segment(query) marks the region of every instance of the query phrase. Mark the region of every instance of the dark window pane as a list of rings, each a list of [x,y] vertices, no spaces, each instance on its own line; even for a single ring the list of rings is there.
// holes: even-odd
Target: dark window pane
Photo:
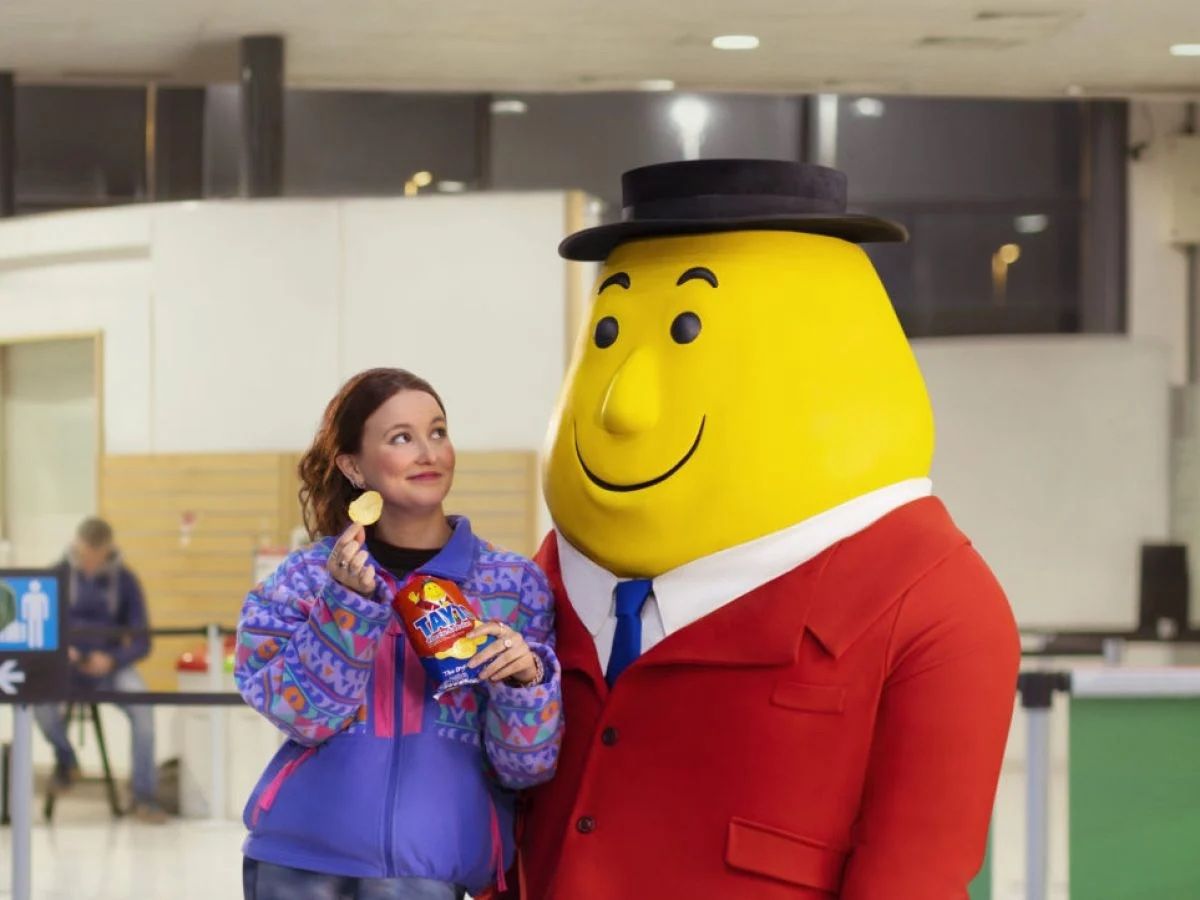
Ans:
[[[954,212],[909,212],[894,210],[878,210],[905,223],[911,232],[909,244],[868,246],[868,250],[908,333],[913,336],[965,334],[1072,332],[1079,329],[1079,215],[1074,210],[1034,210],[1021,215],[965,210]]]
[[[135,200],[144,194],[145,174],[145,92],[139,88],[94,88],[51,86],[18,86],[16,90],[16,192],[19,209],[28,212]]]
[[[1052,199],[1079,195],[1082,128],[1081,105],[1075,102],[1053,102],[847,97],[839,101],[837,135],[837,164],[849,175],[851,202],[858,204],[889,202],[977,202]]]
[[[435,181],[475,182],[478,178],[477,123],[480,101],[473,95],[420,95],[414,94],[292,90],[285,96],[285,192],[294,195],[363,195],[403,193],[406,182],[417,172],[428,171]]]
[[[686,158],[685,141],[690,130],[695,128],[695,148],[701,158],[734,157],[797,159],[801,145],[801,102],[795,97],[727,95],[683,95],[671,93],[602,93],[566,95],[521,95],[514,98],[526,106],[524,114],[492,117],[492,184],[498,189],[582,189],[605,202],[607,219],[620,217],[620,175],[626,170],[644,165]]]
[[[237,85],[213,85],[206,89],[204,133],[204,190],[207,197],[233,197],[239,194],[240,99],[240,92]]]
[[[437,180],[473,184],[480,179],[477,123],[481,101],[474,95],[421,95],[400,93],[290,90],[285,94],[285,194],[297,196],[393,195],[403,193],[407,181],[417,172],[426,171]],[[240,123],[239,92],[237,86],[219,86],[208,90],[205,126],[205,183],[207,196],[236,196],[239,190],[239,161]]]

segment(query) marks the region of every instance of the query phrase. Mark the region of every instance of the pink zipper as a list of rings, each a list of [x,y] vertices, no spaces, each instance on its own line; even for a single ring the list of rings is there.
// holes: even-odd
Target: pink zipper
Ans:
[[[261,813],[271,809],[283,784],[294,772],[299,766],[316,752],[317,747],[308,747],[301,754],[282,767],[260,795],[254,811],[251,817],[251,825],[257,825]]]
[[[401,626],[394,618],[388,624],[376,656],[374,670],[375,682],[373,700],[373,709],[374,729],[376,736],[390,738],[394,736],[396,664],[396,644]]]
[[[425,671],[411,644],[406,642],[403,649],[403,677],[402,735],[419,734],[422,729],[425,695]]]

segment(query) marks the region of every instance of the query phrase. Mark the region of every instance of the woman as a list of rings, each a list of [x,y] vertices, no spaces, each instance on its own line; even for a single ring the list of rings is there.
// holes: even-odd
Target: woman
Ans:
[[[442,508],[453,478],[455,458],[442,401],[428,383],[401,369],[373,369],[351,379],[328,405],[315,441],[300,463],[305,523],[318,542],[291,555],[245,602],[240,621],[235,679],[244,698],[291,738],[273,758],[246,806],[245,900],[450,900],[500,884],[512,856],[513,792],[552,777],[561,740],[560,671],[553,649],[553,600],[543,575],[527,558],[493,548],[475,535],[465,517],[447,517]],[[480,685],[452,690],[438,701],[392,607],[396,586],[414,572],[456,582],[482,622],[471,636],[496,636],[471,662],[482,666]],[[377,523],[364,529],[348,519],[348,504],[368,488],[383,495],[383,512]]]

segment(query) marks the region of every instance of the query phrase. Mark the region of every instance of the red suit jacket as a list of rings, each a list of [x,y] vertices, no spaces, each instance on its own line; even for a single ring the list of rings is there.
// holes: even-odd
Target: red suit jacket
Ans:
[[[555,590],[566,731],[556,779],[530,792],[519,828],[521,885],[526,900],[657,900],[663,898],[901,900],[959,900],[982,863],[992,805],[1014,701],[1020,651],[1016,625],[1000,586],[936,498],[910,503],[815,558],[664,639],[635,662],[608,691],[591,636],[578,618],[563,588],[553,534],[537,557]]]

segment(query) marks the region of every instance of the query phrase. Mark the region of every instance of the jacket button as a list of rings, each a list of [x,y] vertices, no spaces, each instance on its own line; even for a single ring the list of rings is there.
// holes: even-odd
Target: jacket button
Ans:
[[[584,816],[579,818],[576,824],[576,827],[579,832],[583,834],[587,834],[592,833],[595,829],[596,823],[593,817],[589,816]]]
[[[606,727],[602,733],[601,738],[603,744],[610,747],[616,745],[619,739],[619,733],[617,729],[613,727]]]

